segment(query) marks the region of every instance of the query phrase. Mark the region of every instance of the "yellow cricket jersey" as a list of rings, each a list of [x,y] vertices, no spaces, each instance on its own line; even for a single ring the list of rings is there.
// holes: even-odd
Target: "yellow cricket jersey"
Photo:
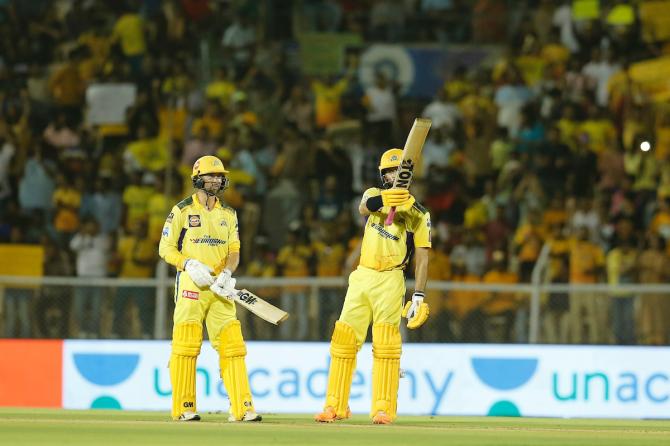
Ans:
[[[392,225],[386,226],[384,222],[388,214],[388,208],[383,208],[369,215],[365,227],[361,251],[360,265],[378,271],[387,271],[405,268],[409,260],[411,251],[408,247],[410,241],[415,248],[431,248],[431,225],[429,212],[417,202],[408,212],[397,212]],[[363,201],[367,201],[368,198],[380,195],[380,188],[370,188],[363,195]]]
[[[174,266],[179,270],[183,270],[185,260],[191,258],[196,259],[212,268],[217,274],[223,267],[230,253],[239,252],[240,246],[237,216],[235,210],[217,201],[213,209],[209,211],[199,202],[195,194],[176,204],[166,219],[159,246],[159,254],[165,261]]]

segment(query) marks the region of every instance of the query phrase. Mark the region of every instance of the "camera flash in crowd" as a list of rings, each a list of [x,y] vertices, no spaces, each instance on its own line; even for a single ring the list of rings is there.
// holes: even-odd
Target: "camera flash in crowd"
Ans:
[[[640,145],[640,149],[644,152],[646,152],[650,150],[651,146],[649,142],[647,141],[642,141]]]

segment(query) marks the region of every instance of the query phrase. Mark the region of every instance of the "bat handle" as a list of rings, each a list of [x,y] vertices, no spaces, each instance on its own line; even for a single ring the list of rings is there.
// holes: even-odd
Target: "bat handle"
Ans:
[[[385,221],[385,225],[387,226],[392,224],[393,222],[396,211],[396,206],[392,207]]]

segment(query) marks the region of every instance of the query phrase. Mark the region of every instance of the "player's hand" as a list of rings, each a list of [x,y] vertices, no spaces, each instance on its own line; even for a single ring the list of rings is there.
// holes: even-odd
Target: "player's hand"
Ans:
[[[234,288],[234,282],[232,285],[228,285],[232,279],[232,272],[228,269],[226,268],[217,276],[216,281],[217,286],[224,289],[233,288]]]
[[[414,204],[415,202],[415,198],[410,194],[408,194],[408,199],[404,202],[401,204],[396,206],[396,212],[406,212],[410,210]]]
[[[389,189],[381,190],[382,202],[384,207],[388,207],[399,206],[405,203],[408,199],[410,195],[408,190],[399,188],[393,188]]]
[[[402,313],[402,317],[408,318],[407,327],[410,329],[414,329],[418,328],[425,323],[429,315],[429,309],[428,304],[423,302],[424,298],[424,293],[422,292],[415,291],[412,296],[412,300],[407,302]]]
[[[233,301],[233,296],[237,290],[235,290],[236,279],[232,278],[228,281],[229,287],[222,287],[216,282],[210,286],[210,290],[216,295],[222,298],[224,298],[230,301]]]
[[[198,288],[206,288],[210,286],[214,283],[214,278],[212,275],[213,271],[210,267],[195,259],[188,259],[184,265],[184,269]]]

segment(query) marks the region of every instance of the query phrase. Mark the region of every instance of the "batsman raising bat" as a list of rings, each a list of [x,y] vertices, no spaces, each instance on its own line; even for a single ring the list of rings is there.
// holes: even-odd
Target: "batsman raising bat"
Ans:
[[[195,193],[174,206],[164,225],[159,247],[159,255],[177,268],[172,349],[169,365],[172,388],[172,419],[183,421],[196,421],[200,419],[196,409],[196,361],[200,351],[203,338],[203,321],[205,321],[212,346],[219,353],[221,375],[230,400],[230,421],[260,421],[261,417],[255,413],[245,364],[246,348],[233,301],[235,280],[232,275],[239,263],[240,244],[236,211],[221,202],[215,195],[227,187],[226,171],[221,161],[213,156],[202,156],[193,165],[192,178]],[[218,267],[222,271],[214,271]]]
[[[383,189],[371,188],[364,193],[359,206],[360,215],[367,217],[358,268],[349,277],[349,284],[341,314],[335,325],[330,348],[331,358],[324,411],[314,416],[317,422],[330,422],[348,418],[350,414],[348,403],[357,354],[365,340],[369,325],[372,321],[373,368],[372,373],[372,404],[370,415],[374,424],[390,424],[396,419],[401,350],[401,335],[399,329],[401,315],[408,319],[407,325],[411,330],[420,327],[427,319],[429,312],[427,304],[423,302],[431,243],[430,216],[426,209],[417,203],[407,189],[392,188],[403,156],[403,149],[390,149],[383,154],[379,166]],[[406,290],[403,271],[410,260],[412,248],[416,250],[415,289],[411,300],[402,308]],[[396,211],[393,221],[385,226],[385,221],[393,206]]]

